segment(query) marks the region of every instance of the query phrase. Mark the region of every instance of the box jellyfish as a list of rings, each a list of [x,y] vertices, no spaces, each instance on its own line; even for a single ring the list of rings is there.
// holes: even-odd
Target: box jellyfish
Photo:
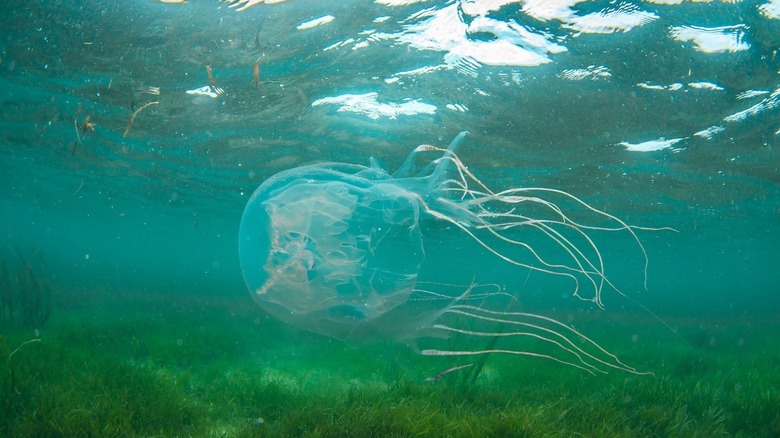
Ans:
[[[248,201],[240,226],[239,249],[242,273],[254,299],[266,312],[297,327],[347,341],[364,342],[391,340],[416,344],[420,339],[465,338],[464,348],[427,348],[417,350],[426,356],[472,357],[495,354],[541,357],[595,374],[613,369],[641,374],[574,328],[542,314],[515,311],[517,296],[497,286],[475,283],[460,285],[433,282],[420,276],[426,256],[426,243],[457,235],[477,245],[495,264],[567,279],[572,295],[602,308],[602,290],[614,287],[605,274],[603,258],[591,234],[598,230],[623,231],[636,241],[644,256],[633,227],[563,191],[547,188],[513,188],[495,192],[480,181],[462,162],[455,151],[467,134],[464,130],[445,149],[429,145],[418,146],[397,171],[391,174],[373,159],[369,166],[325,162],[279,172],[261,184]],[[527,348],[496,346],[497,339],[525,340]],[[594,224],[581,221],[582,216],[599,218]],[[420,166],[423,155],[435,157]],[[578,210],[576,216],[559,204]]]

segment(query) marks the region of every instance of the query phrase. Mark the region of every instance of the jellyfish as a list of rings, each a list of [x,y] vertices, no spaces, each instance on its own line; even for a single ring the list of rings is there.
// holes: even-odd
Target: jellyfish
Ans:
[[[592,233],[600,230],[625,232],[638,244],[647,265],[647,256],[632,226],[562,190],[539,187],[513,188],[495,191],[478,179],[455,153],[468,132],[458,134],[446,149],[430,145],[417,146],[395,173],[390,173],[373,157],[369,166],[343,163],[319,163],[289,169],[271,176],[257,188],[247,203],[240,226],[239,253],[244,279],[256,303],[269,314],[298,328],[350,342],[395,341],[414,345],[418,340],[461,338],[474,342],[463,342],[464,347],[416,348],[424,356],[471,358],[493,354],[527,356],[547,359],[594,374],[614,369],[644,375],[573,327],[547,315],[516,310],[517,294],[492,283],[450,283],[424,278],[423,268],[429,246],[446,238],[465,238],[495,262],[511,268],[565,279],[572,289],[566,293],[602,309],[604,289],[618,290],[605,273],[604,261]],[[506,339],[528,340],[529,347],[497,346],[496,341]],[[600,219],[592,223],[578,219],[584,215]]]

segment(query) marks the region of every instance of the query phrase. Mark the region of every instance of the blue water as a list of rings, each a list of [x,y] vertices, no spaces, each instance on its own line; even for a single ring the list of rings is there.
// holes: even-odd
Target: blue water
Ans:
[[[492,188],[547,187],[564,190],[632,225],[675,230],[637,232],[649,258],[645,290],[642,253],[628,235],[609,235],[600,246],[608,274],[629,298],[605,290],[604,313],[651,312],[673,327],[658,322],[657,331],[674,331],[674,320],[721,319],[726,328],[735,321],[779,321],[780,305],[776,276],[780,249],[780,2],[445,1],[291,0],[237,12],[214,0],[167,5],[153,0],[36,2],[12,1],[5,6],[0,26],[0,251],[8,261],[37,250],[54,289],[55,317],[58,295],[76,297],[170,294],[227,298],[252,306],[238,260],[238,228],[246,202],[259,184],[279,171],[325,161],[367,165],[374,156],[393,172],[420,143],[444,147],[462,129],[470,132],[458,153],[471,172]],[[477,281],[521,290],[526,276],[487,257],[469,258],[470,239],[453,231],[432,277],[469,282],[473,270]],[[556,306],[566,291],[539,291],[545,280],[527,288],[536,309]],[[257,61],[259,84],[252,76]]]

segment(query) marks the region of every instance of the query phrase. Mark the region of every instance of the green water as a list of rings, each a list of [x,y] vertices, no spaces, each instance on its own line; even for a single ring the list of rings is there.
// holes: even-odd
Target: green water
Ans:
[[[9,3],[0,21],[0,282],[4,300],[0,334],[0,436],[780,436],[780,303],[776,275],[780,251],[780,185],[777,150],[780,135],[780,22],[765,3],[572,3],[546,19],[526,3],[511,2],[481,14],[474,9],[482,2],[460,2],[461,19],[475,27],[466,38],[479,52],[448,48],[445,37],[426,49],[412,41],[418,26],[457,3],[438,0],[395,7],[367,1],[290,0],[237,13],[209,0],[171,6],[150,0]],[[451,338],[365,339],[350,344],[282,323],[257,307],[244,283],[238,257],[238,229],[246,201],[259,184],[279,171],[328,160],[365,165],[375,156],[393,172],[420,143],[444,147],[462,129],[470,132],[458,153],[469,170],[491,188],[546,187],[564,190],[632,225],[672,230],[636,230],[640,247],[628,232],[593,232],[608,276],[620,291],[604,288],[604,309],[572,297],[571,282],[502,263],[458,230],[439,224],[426,224],[426,283],[497,284],[518,299],[512,310],[539,313],[571,326],[644,375],[614,369],[595,374],[540,357],[492,354],[487,359],[420,356],[422,348],[482,350],[490,339]],[[489,42],[504,40],[549,59],[537,66],[488,61]],[[600,10],[648,19],[610,33],[590,31],[578,18]],[[708,53],[681,36],[695,28],[723,27],[735,45]],[[560,355],[537,341],[500,339],[496,348]],[[314,103],[321,99],[378,93],[354,107]],[[185,93],[209,84],[207,64],[224,93],[214,98]],[[679,138],[680,142],[655,151],[639,152],[622,145]],[[436,107],[434,112],[387,115],[413,100]],[[301,23],[330,14],[335,21],[309,29],[296,30]],[[611,74],[573,81],[570,71],[598,72],[601,65]],[[519,33],[520,27],[543,38],[547,50]],[[723,129],[709,138],[695,134],[715,125]],[[259,59],[261,81],[253,84],[253,63]],[[369,115],[375,103],[396,104]]]

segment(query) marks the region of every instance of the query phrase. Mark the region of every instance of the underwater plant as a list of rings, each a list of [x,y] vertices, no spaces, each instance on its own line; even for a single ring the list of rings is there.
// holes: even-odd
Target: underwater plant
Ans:
[[[573,296],[603,309],[602,294],[605,288],[617,289],[606,275],[602,255],[590,233],[597,231],[623,231],[636,241],[647,263],[646,253],[635,233],[636,228],[566,192],[549,188],[512,188],[497,192],[491,189],[471,173],[455,152],[468,132],[459,133],[446,149],[424,144],[416,148],[393,175],[372,158],[370,167],[341,163],[320,163],[282,171],[263,182],[249,199],[240,226],[239,249],[243,275],[254,300],[271,315],[300,328],[350,342],[397,341],[414,342],[419,339],[460,337],[472,341],[487,339],[487,347],[451,348],[420,348],[421,355],[469,358],[494,354],[530,356],[547,359],[595,374],[611,368],[644,375],[574,328],[546,315],[512,310],[518,296],[492,284],[457,285],[432,282],[420,275],[426,256],[426,243],[440,240],[443,235],[462,234],[499,261],[521,269],[570,280]],[[601,225],[580,223],[551,197],[600,219]],[[532,341],[534,348],[495,347],[498,338]],[[415,164],[421,154],[433,152],[438,156],[421,167]],[[484,362],[473,368],[477,375]]]
[[[15,371],[12,360],[14,355],[18,353],[24,347],[33,343],[37,343],[42,340],[39,338],[34,338],[21,343],[17,348],[9,352],[9,347],[4,337],[0,336],[0,345],[6,353],[6,358],[7,368],[9,373],[11,389],[15,395],[22,395],[18,389],[16,384]]]
[[[14,296],[9,272],[4,258],[0,256],[0,322],[4,322],[7,316],[9,321],[13,319],[14,311]]]
[[[44,262],[39,252],[33,248],[33,259],[27,259],[17,247],[8,262],[4,257],[0,257],[0,315],[0,322],[7,320],[8,322],[19,321],[22,325],[33,328],[40,328],[46,325],[51,317],[52,307],[52,288],[46,278]],[[12,278],[14,267],[16,271],[16,278]]]

